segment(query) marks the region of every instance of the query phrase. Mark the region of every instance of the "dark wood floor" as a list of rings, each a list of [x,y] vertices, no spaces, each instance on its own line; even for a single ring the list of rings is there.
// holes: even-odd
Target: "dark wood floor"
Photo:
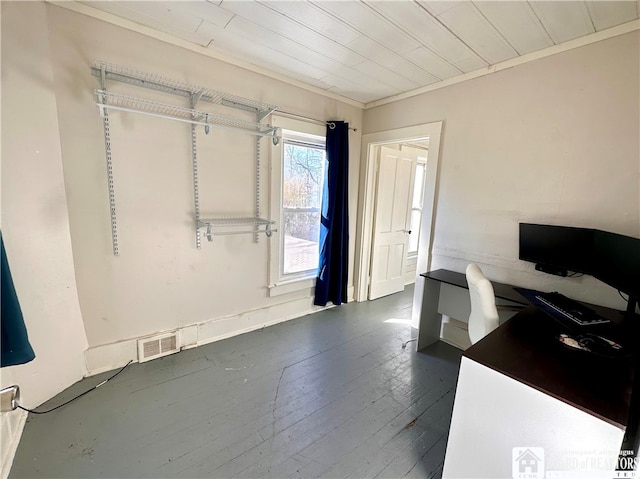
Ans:
[[[54,477],[248,477],[263,478],[306,477],[345,478],[403,477],[438,478],[441,474],[461,352],[441,342],[418,354],[413,341],[403,350],[402,344],[416,335],[407,323],[411,312],[412,287],[402,293],[364,303],[353,303],[142,364],[132,364],[114,380],[61,409],[43,416],[30,414],[9,476],[17,478]],[[112,375],[107,373],[80,381],[41,407],[50,409]]]

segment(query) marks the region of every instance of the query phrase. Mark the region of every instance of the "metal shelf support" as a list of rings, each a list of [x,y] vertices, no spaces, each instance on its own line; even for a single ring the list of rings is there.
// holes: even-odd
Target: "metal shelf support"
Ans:
[[[119,256],[119,249],[116,206],[112,155],[111,146],[110,123],[108,112],[104,109],[100,109],[100,115],[103,121],[103,127],[105,143],[105,149],[108,185],[109,204],[113,255]],[[100,71],[101,89],[106,92],[106,70],[103,66]],[[101,100],[105,99],[102,95]]]
[[[90,72],[99,79],[101,88],[96,91],[97,105],[103,121],[105,141],[113,249],[114,255],[119,255],[113,167],[111,152],[111,139],[109,127],[109,110],[130,112],[187,123],[191,124],[191,152],[194,198],[196,248],[201,249],[201,229],[205,227],[205,235],[210,242],[214,236],[237,234],[254,234],[256,243],[262,232],[269,238],[275,230],[275,221],[260,218],[260,139],[265,136],[270,137],[276,146],[280,140],[280,129],[263,123],[263,120],[277,110],[275,106],[179,81],[174,80],[103,62],[96,62]],[[203,126],[205,134],[209,134],[212,127],[241,131],[255,136],[255,218],[218,218],[207,220],[200,219],[200,210],[197,145],[197,126]],[[139,98],[107,91],[107,79],[188,98],[189,108]],[[210,103],[254,113],[256,121],[252,122],[211,112],[196,110],[196,105],[200,102]],[[252,227],[249,231],[245,227]]]
[[[200,230],[198,226],[200,217],[199,192],[198,167],[197,156],[197,133],[195,124],[191,124],[191,142],[192,164],[193,187],[194,195],[195,230],[196,249],[201,249],[201,243]],[[190,99],[192,110],[201,96],[197,95],[192,95]]]

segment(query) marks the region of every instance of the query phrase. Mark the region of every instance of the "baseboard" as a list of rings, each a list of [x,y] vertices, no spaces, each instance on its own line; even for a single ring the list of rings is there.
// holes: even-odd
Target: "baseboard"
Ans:
[[[17,409],[17,410],[0,414],[0,463],[1,467],[0,474],[0,479],[6,479],[10,472],[11,468],[26,422],[27,416],[27,412]]]
[[[85,351],[85,357],[87,376],[91,376],[121,367],[130,361],[138,362],[137,341],[157,334],[172,331],[179,331],[181,340],[180,350],[189,349],[284,322],[331,307],[331,304],[326,307],[313,306],[313,297],[305,297],[245,312],[235,315],[212,319],[207,321],[178,328],[174,330],[153,332],[152,334],[128,339],[112,343],[91,347]],[[354,290],[352,286],[348,294],[353,294]]]

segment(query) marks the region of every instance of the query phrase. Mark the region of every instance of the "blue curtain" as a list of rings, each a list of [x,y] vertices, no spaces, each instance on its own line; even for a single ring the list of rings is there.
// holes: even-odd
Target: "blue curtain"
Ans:
[[[314,304],[324,306],[330,301],[337,305],[347,302],[348,250],[349,246],[348,201],[348,135],[349,127],[348,123],[340,121],[330,121],[327,126],[326,148],[327,158],[327,168],[323,195],[320,234],[320,245],[319,271],[316,283]]]
[[[1,337],[0,346],[0,366],[11,366],[25,363],[34,359],[35,355],[29,341],[20,306],[13,283],[7,259],[1,232],[0,233],[1,265],[0,288],[1,317],[0,322]]]

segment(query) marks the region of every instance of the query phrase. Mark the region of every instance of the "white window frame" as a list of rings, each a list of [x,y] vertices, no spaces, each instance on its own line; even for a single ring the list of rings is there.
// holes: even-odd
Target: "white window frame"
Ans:
[[[271,144],[270,153],[271,166],[270,177],[270,218],[277,221],[276,230],[269,241],[269,296],[277,296],[293,292],[307,290],[309,295],[313,293],[317,271],[295,273],[286,275],[282,274],[283,252],[283,217],[282,198],[284,141],[280,141],[277,145]],[[283,137],[287,137],[299,141],[312,140],[324,142],[326,137],[326,127],[322,125],[275,115],[272,118],[272,125],[281,129]]]
[[[418,165],[423,165],[424,171],[422,188],[421,195],[423,201],[426,189],[427,177],[426,179],[427,165],[427,158],[419,156],[416,161],[415,168],[417,169]],[[407,259],[417,259],[419,246],[420,228],[418,228],[417,232],[412,230],[412,234],[418,234],[418,248],[416,251],[410,252],[407,247]],[[420,220],[422,219],[422,215],[423,209],[421,205],[419,208],[413,207],[413,201],[415,193],[415,183],[412,187],[411,202],[410,212],[416,211],[420,211]]]

